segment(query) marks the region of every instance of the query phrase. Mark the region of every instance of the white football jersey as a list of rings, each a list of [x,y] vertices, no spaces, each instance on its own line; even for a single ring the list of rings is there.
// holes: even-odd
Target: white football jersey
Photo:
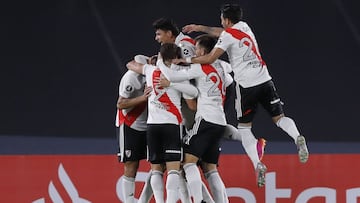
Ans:
[[[147,104],[145,101],[144,103],[132,108],[124,109],[120,110],[118,109],[116,117],[116,123],[115,123],[117,127],[124,123],[130,127],[136,130],[141,131],[145,131],[147,127],[147,122],[146,124],[147,116]],[[134,98],[143,95],[144,91],[145,83],[145,76],[141,75],[130,70],[128,70],[123,76],[120,82],[119,89],[119,96],[126,98]]]
[[[149,98],[148,99],[148,116],[147,123],[150,124],[166,124],[164,123],[176,124],[178,125],[182,123],[183,118],[181,112],[181,101],[182,93],[179,91],[171,87],[166,88],[158,87],[155,82],[157,80],[160,78],[161,72],[157,67],[147,64],[143,68],[143,73],[146,77],[147,86],[151,86],[153,89]],[[189,81],[182,82],[188,84],[189,84]]]
[[[175,44],[181,48],[182,52],[182,57],[190,57],[195,56],[195,40],[194,40],[190,37],[186,35],[184,35],[181,31],[180,34],[176,37],[175,42]]]
[[[209,122],[221,125],[226,125],[226,120],[223,107],[223,103],[225,98],[226,88],[226,84],[231,83],[232,79],[230,75],[225,72],[221,61],[217,60],[211,65],[199,64],[191,64],[189,68],[184,68],[177,71],[174,71],[166,68],[164,64],[160,61],[159,65],[163,73],[169,80],[173,82],[177,82],[191,79],[195,79],[196,85],[199,90],[199,94],[197,100],[197,107],[196,118],[201,117],[205,120]],[[178,68],[171,68],[174,69],[180,69]],[[176,64],[171,66],[177,66]]]
[[[241,86],[246,88],[258,85],[263,83],[271,79],[271,77],[268,71],[265,63],[262,59],[260,53],[255,37],[249,26],[244,22],[240,21],[234,25],[230,28],[225,29],[221,34],[215,47],[223,50],[227,52],[230,63],[234,73],[234,80],[240,84]]]

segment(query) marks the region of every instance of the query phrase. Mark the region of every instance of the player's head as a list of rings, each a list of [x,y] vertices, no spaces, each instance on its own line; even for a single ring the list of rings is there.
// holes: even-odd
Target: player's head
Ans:
[[[157,55],[155,55],[151,56],[148,60],[148,64],[155,65],[156,65],[156,64],[158,57]]]
[[[195,48],[196,56],[200,56],[205,55],[211,52],[211,51],[214,47],[217,41],[217,39],[213,37],[212,36],[207,34],[202,34],[204,35],[200,35],[195,38],[196,43]]]
[[[165,43],[161,45],[160,49],[160,53],[163,60],[166,65],[170,65],[172,60],[175,59],[182,58],[182,53],[181,48],[176,45],[173,43]]]
[[[155,40],[159,42],[160,44],[167,43],[173,43],[175,42],[175,38],[179,35],[180,32],[177,26],[173,20],[164,18],[160,18],[153,23],[153,26],[155,30]]]
[[[234,24],[238,23],[242,18],[242,11],[241,7],[237,4],[225,4],[221,7],[220,12],[221,10],[221,23],[224,28],[226,28],[230,27]]]

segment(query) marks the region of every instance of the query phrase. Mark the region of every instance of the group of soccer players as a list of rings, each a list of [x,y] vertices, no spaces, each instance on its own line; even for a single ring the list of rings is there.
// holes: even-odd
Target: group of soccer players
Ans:
[[[217,169],[222,137],[240,140],[253,165],[257,179],[257,184],[260,188],[265,185],[265,175],[267,168],[261,161],[265,144],[264,139],[256,139],[251,130],[252,122],[259,103],[270,114],[274,123],[293,138],[298,150],[300,162],[305,163],[309,155],[304,136],[300,134],[293,120],[284,115],[281,101],[264,61],[261,57],[255,37],[250,28],[242,19],[242,11],[238,4],[225,4],[221,9],[221,20],[222,28],[191,24],[184,27],[182,31],[186,33],[197,32],[207,33],[198,36],[194,39],[182,33],[171,19],[157,19],[153,24],[155,31],[155,40],[161,44],[159,54],[150,57],[138,55],[126,65],[129,70],[122,77],[119,87],[118,111],[116,123],[118,127],[119,149],[118,158],[124,165],[124,173],[122,177],[122,194],[125,202],[135,202],[135,178],[140,160],[146,158],[151,164],[151,170],[138,201],[147,203],[153,195],[156,202],[176,203],[180,197],[181,202],[214,202],[219,203],[228,202],[225,186]],[[224,108],[236,111],[238,123],[237,128],[228,124]],[[209,185],[211,195],[202,181],[200,171],[202,171]],[[218,59],[226,51],[230,63]],[[163,183],[163,175],[166,170],[167,175],[165,187]],[[236,93],[235,99],[228,96],[231,91]],[[164,187],[166,192],[166,202],[164,196]]]

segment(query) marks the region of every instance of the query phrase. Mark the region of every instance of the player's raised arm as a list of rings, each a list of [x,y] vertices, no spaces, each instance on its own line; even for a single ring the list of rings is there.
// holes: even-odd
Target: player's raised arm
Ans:
[[[143,74],[143,70],[144,64],[138,63],[134,60],[133,60],[129,62],[128,62],[126,66],[128,69],[140,74]]]
[[[186,33],[199,32],[203,32],[211,35],[217,37],[219,37],[221,33],[223,30],[223,28],[219,27],[212,27],[203,25],[191,24],[187,24],[189,25],[185,25],[182,29],[183,32]]]

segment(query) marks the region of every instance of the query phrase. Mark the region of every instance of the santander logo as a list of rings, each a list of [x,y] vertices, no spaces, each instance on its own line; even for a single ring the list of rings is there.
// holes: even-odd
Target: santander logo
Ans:
[[[80,197],[77,190],[75,186],[66,172],[61,162],[58,168],[58,176],[61,183],[65,189],[67,193],[67,194],[71,199],[73,203],[91,203],[91,201],[89,201]],[[53,182],[54,181],[50,181],[48,188],[49,196],[53,203],[64,203],[64,201],[61,196]],[[33,203],[46,203],[45,198],[41,198],[39,199],[32,202]]]
[[[241,187],[230,187],[226,188],[229,198],[240,200],[246,203],[254,203],[258,202],[271,203],[275,203],[281,200],[286,202],[286,200],[296,203],[305,203],[310,202],[312,198],[321,198],[323,203],[335,203],[339,202],[350,203],[357,203],[360,197],[360,187],[352,187],[340,189],[336,189],[336,187],[327,187],[324,185],[312,187],[306,187],[300,191],[296,191],[291,187],[281,187],[277,181],[276,172],[268,172],[266,175],[266,182],[265,189],[261,192]],[[79,195],[78,188],[76,188],[73,182],[67,173],[63,165],[60,162],[58,169],[58,177],[60,182],[50,180],[48,187],[48,192],[50,200],[44,197],[37,199],[31,203],[44,203],[46,202],[61,203],[67,202],[65,197],[70,198],[72,203],[91,203],[91,201],[99,201],[106,199],[106,197],[101,197],[97,200],[93,199],[90,201]],[[121,177],[115,175],[115,178],[118,177],[115,187],[111,183],[108,188],[103,188],[109,191],[113,190],[117,199],[123,202],[124,198],[121,193],[122,181]],[[136,182],[141,183],[145,182],[150,172],[138,171],[136,178]],[[137,191],[143,189],[140,187],[136,187]],[[59,190],[61,186],[66,190]],[[84,188],[79,188],[79,191],[84,190]],[[113,198],[112,201],[118,201]]]

